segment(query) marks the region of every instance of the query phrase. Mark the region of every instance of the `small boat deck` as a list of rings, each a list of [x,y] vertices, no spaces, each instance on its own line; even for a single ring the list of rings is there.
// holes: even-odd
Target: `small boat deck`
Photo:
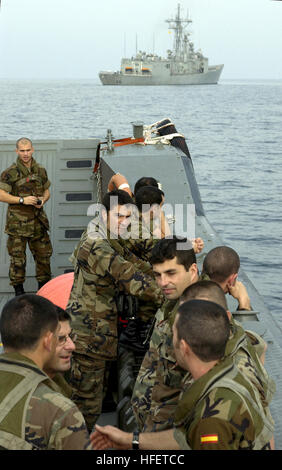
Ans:
[[[54,252],[52,258],[52,272],[54,277],[73,269],[69,257],[91,217],[86,215],[89,206],[97,201],[97,179],[92,176],[99,139],[67,140],[34,141],[35,159],[46,168],[51,182],[51,197],[46,206],[46,212],[50,220],[51,230],[50,234]],[[167,145],[140,145],[136,144],[118,148],[111,152],[101,151],[102,165],[101,191],[104,192],[112,172],[120,172],[126,176],[132,188],[137,180],[143,176],[152,176],[162,183],[166,204],[171,204],[172,210],[179,204],[195,204],[195,235],[204,239],[206,249],[197,257],[200,270],[204,256],[210,249],[224,243],[206,218],[194,174],[192,161],[179,150]],[[262,298],[244,271],[240,270],[239,277],[247,287],[254,312],[236,313],[236,303],[228,297],[229,308],[242,323],[245,328],[255,331],[263,337],[268,345],[265,366],[269,374],[276,382],[277,391],[271,405],[271,411],[275,421],[275,436],[276,448],[282,450],[282,379],[281,375],[282,353],[282,335],[281,329],[264,303]],[[9,267],[9,259],[6,248],[5,222],[6,204],[0,202],[0,230],[1,234],[0,255],[0,312],[9,298],[13,297],[13,290],[9,283],[8,273]],[[0,154],[1,170],[5,169],[15,161],[14,142],[0,141]],[[26,292],[36,292],[37,283],[34,277],[34,263],[30,251],[27,257],[27,273],[25,285]],[[187,224],[187,214],[183,214],[185,232]],[[109,417],[111,424],[113,417],[110,413]],[[178,230],[177,235],[185,235]]]

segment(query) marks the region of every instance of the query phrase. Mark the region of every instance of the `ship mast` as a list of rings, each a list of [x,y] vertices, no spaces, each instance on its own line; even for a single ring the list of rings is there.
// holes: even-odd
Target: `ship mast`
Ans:
[[[179,60],[181,59],[182,51],[183,32],[186,27],[189,23],[192,23],[192,20],[188,19],[181,19],[180,14],[180,4],[178,4],[177,11],[177,13],[175,19],[168,19],[165,21],[169,23],[169,29],[173,29],[175,30],[174,37],[174,57]]]

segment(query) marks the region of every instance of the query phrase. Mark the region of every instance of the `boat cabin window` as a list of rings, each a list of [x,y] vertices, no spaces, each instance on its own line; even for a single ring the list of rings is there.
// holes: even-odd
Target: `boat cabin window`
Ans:
[[[67,168],[91,168],[92,166],[92,161],[90,160],[81,160],[75,161],[76,160],[72,161],[67,161],[66,164]]]
[[[66,201],[91,201],[92,199],[92,194],[90,193],[67,193],[66,196]]]
[[[65,230],[65,238],[68,239],[72,238],[76,239],[80,239],[82,234],[84,231],[84,229],[78,230],[71,229],[69,230]]]

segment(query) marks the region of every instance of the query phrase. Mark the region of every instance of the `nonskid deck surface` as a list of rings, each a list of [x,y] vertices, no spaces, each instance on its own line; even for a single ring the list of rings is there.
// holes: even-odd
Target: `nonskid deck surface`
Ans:
[[[87,214],[88,207],[97,201],[97,181],[93,175],[98,139],[80,140],[34,141],[35,159],[44,165],[47,170],[51,185],[51,198],[45,208],[51,224],[51,239],[54,251],[52,258],[52,276],[57,276],[71,269],[69,257],[81,234],[91,219]],[[204,252],[196,258],[200,269],[204,257],[210,249],[224,243],[209,222],[204,212],[194,175],[192,163],[184,154],[170,146],[156,145],[130,145],[117,149],[112,153],[101,152],[103,164],[112,171],[124,174],[132,187],[141,176],[152,176],[162,183],[165,194],[165,203],[170,204],[173,211],[177,204],[196,204],[195,236],[203,238],[205,245]],[[282,382],[281,374],[282,352],[282,332],[255,287],[241,269],[239,277],[247,287],[253,310],[259,314],[240,317],[245,328],[255,331],[263,337],[268,345],[265,366],[271,377],[275,380],[277,390],[270,407],[275,423],[275,437],[276,449],[282,450]],[[6,247],[6,235],[3,236],[6,210],[6,204],[0,204],[0,227],[1,233],[0,256],[0,312],[8,300],[13,297],[13,290],[9,283],[8,275],[9,263]],[[1,169],[5,169],[15,161],[14,142],[1,141],[0,146]],[[34,277],[34,264],[30,252],[27,257],[27,279],[25,283],[25,292],[36,292],[37,283]],[[116,414],[104,414],[99,422],[110,422],[117,425]],[[230,311],[236,312],[236,303],[227,297]],[[103,192],[107,186],[107,172],[105,172],[101,187]],[[186,229],[187,214],[183,214],[183,233]]]

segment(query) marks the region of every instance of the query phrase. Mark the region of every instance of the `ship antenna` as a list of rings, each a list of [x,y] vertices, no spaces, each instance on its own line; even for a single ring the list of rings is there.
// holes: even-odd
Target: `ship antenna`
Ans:
[[[178,3],[177,9],[177,13],[175,19],[169,19],[165,21],[169,23],[169,29],[173,29],[175,30],[174,45],[174,54],[175,58],[179,59],[181,58],[182,48],[183,35],[183,31],[188,24],[193,22],[189,19],[181,19],[180,14],[180,4]],[[183,24],[184,26],[181,25]]]
[[[136,58],[137,56],[138,49],[137,40],[137,32],[136,34]]]

